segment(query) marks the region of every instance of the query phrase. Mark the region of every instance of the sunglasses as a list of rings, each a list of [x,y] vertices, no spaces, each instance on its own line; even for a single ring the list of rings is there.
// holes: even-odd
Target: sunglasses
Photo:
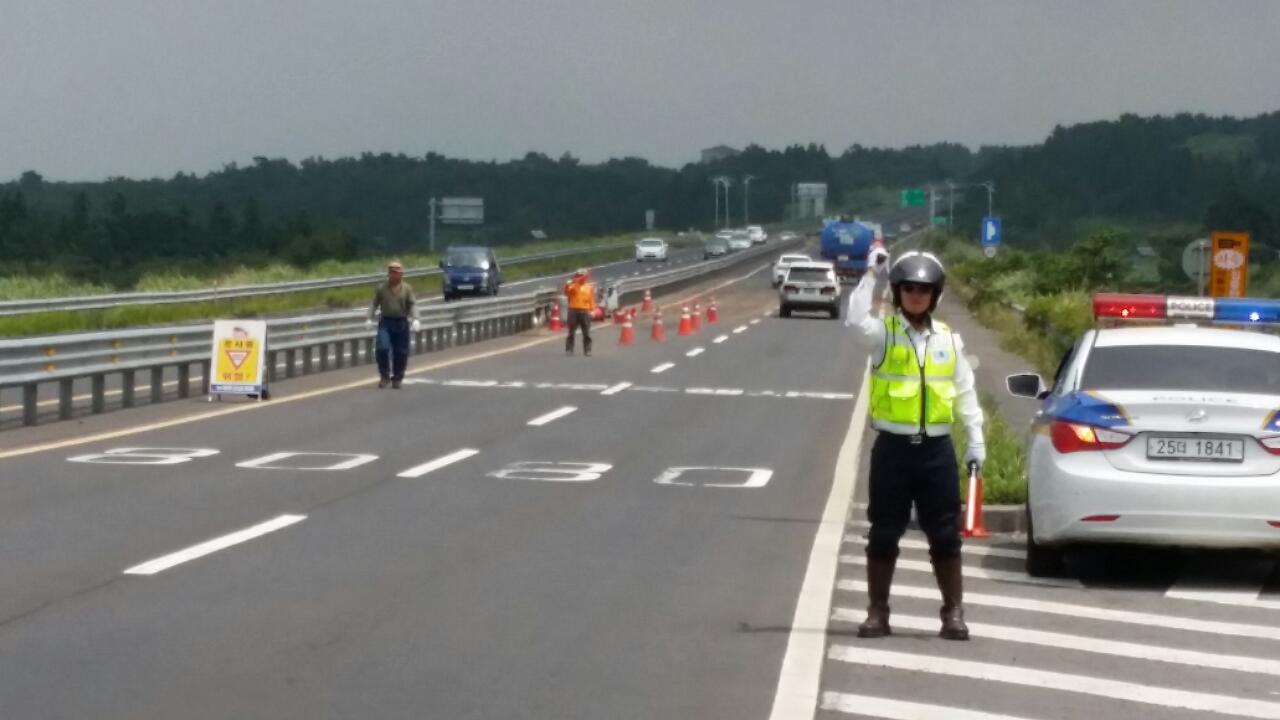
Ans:
[[[931,294],[933,289],[932,285],[909,282],[905,282],[900,286],[903,293],[916,294]]]

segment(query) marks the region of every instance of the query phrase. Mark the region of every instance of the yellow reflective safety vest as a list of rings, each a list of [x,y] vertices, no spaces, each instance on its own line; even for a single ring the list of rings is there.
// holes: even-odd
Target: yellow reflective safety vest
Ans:
[[[956,349],[954,337],[949,327],[939,321],[933,320],[933,331],[927,340],[923,365],[919,361],[913,344],[900,317],[895,315],[885,319],[885,351],[880,363],[872,370],[870,408],[872,428],[897,434],[940,436],[950,434],[954,417]]]

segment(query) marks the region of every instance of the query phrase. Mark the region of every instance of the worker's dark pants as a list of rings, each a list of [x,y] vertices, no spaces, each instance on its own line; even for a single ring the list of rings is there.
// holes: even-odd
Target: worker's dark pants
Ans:
[[[872,448],[867,516],[871,526],[866,553],[871,558],[892,559],[898,556],[899,542],[907,527],[913,502],[920,526],[928,538],[931,558],[935,560],[957,557],[960,552],[959,520],[960,504],[957,462],[950,437],[923,437],[919,443],[911,443],[912,437],[879,432]]]
[[[376,360],[380,376],[384,378],[390,377],[395,380],[402,380],[405,373],[409,351],[410,339],[409,321],[405,318],[390,318],[384,317],[379,320],[376,345]]]
[[[586,310],[570,309],[568,319],[568,331],[566,343],[566,350],[571,353],[574,349],[576,329],[581,328],[583,339],[584,352],[590,353],[592,345],[592,339],[590,333],[591,311]]]

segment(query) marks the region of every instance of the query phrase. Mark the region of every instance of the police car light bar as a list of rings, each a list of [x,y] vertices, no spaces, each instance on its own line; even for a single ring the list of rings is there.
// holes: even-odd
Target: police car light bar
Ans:
[[[1093,296],[1093,311],[1095,319],[1170,320],[1207,320],[1215,322],[1246,324],[1280,324],[1280,300],[1248,298],[1220,298],[1139,294],[1099,293]]]

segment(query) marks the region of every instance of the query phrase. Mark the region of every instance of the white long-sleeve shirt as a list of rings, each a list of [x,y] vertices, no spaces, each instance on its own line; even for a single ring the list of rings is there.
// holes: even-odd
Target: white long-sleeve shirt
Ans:
[[[866,347],[875,362],[884,355],[886,344],[886,329],[884,321],[872,313],[876,283],[876,274],[868,271],[850,295],[844,325],[858,330],[857,335]],[[973,371],[964,354],[962,340],[958,334],[953,333],[956,357],[954,373],[954,381],[957,393],[955,407],[968,435],[970,448],[985,449],[983,431],[983,414],[976,392]],[[918,363],[923,366],[927,341],[934,332],[931,327],[918,332],[904,317],[902,323],[914,346]]]

